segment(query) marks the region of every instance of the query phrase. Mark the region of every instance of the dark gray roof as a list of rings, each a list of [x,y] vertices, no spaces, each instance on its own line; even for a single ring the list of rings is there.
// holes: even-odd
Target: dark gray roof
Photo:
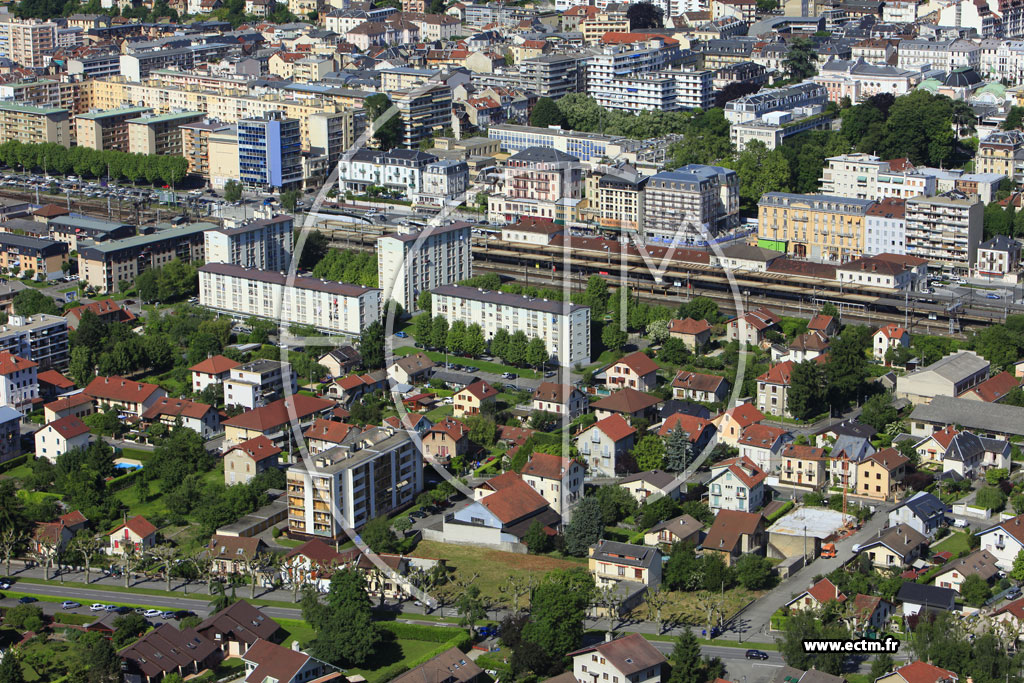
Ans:
[[[251,220],[238,227],[224,229],[218,232],[230,235],[241,234],[258,230],[269,225],[290,222],[293,220],[290,216],[283,215],[279,215],[272,218]]]
[[[908,581],[903,583],[895,597],[898,602],[915,604],[944,609],[951,609],[957,595],[955,590]]]
[[[466,286],[452,285],[443,285],[432,290],[433,295],[448,296],[473,300],[503,306],[516,307],[541,311],[557,315],[568,314],[588,307],[576,304],[558,301],[541,299],[491,290],[484,290]]]
[[[704,419],[710,419],[710,411],[705,407],[698,404],[686,401],[674,400],[668,400],[663,405],[660,411],[660,415],[663,419],[675,414],[680,413]]]
[[[660,489],[666,489],[677,479],[676,475],[660,470],[651,470],[634,474],[620,480],[619,484],[631,483],[637,481],[642,481]]]
[[[289,278],[285,275],[277,272],[245,268],[237,265],[221,263],[211,263],[201,266],[199,271],[280,285],[288,285],[301,289],[327,292],[345,296],[359,296],[373,289],[357,285],[327,281],[310,277],[299,277]]]
[[[856,420],[844,420],[844,421],[828,426],[819,433],[833,432],[837,434],[869,439],[874,436],[877,432],[874,428],[869,425],[857,422]]]
[[[656,548],[605,540],[599,540],[596,545],[592,546],[593,552],[590,556],[599,560],[603,559],[618,564],[639,567],[650,567],[661,560],[661,553]]]
[[[510,157],[509,161],[523,161],[537,163],[566,163],[579,162],[578,158],[570,154],[553,149],[540,147],[530,147]]]
[[[1006,251],[1019,247],[1019,243],[1015,240],[1005,235],[997,235],[981,244],[979,248],[984,249]]]
[[[944,516],[946,508],[945,504],[938,498],[932,494],[922,491],[911,498],[906,500],[894,510],[904,507],[908,508],[918,517],[925,520],[937,516]]]
[[[935,396],[929,403],[916,406],[911,415],[911,421],[919,421],[947,425],[959,425],[969,430],[1024,436],[1024,408],[1009,405],[942,396]]]

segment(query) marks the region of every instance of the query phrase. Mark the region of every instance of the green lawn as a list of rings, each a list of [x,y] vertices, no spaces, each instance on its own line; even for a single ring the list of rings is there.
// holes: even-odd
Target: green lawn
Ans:
[[[164,499],[164,491],[161,479],[156,479],[149,482],[150,497],[144,502],[140,502],[134,484],[113,494],[119,500],[128,506],[131,515],[141,515],[150,519],[166,516],[168,512]],[[201,478],[202,485],[223,480],[223,463],[219,462],[215,468],[203,474]],[[145,452],[137,451],[130,451],[126,449],[123,456],[142,459],[139,455]],[[150,458],[151,454],[145,453]]]
[[[950,551],[955,559],[961,551],[969,550],[968,541],[968,533],[954,532],[947,537],[931,547],[932,552]]]
[[[514,367],[497,363],[468,358],[464,358],[448,354],[447,362],[476,367],[481,371],[499,374],[507,372],[514,373],[521,377],[536,379],[541,377],[540,373],[530,369]],[[403,346],[394,348],[394,355],[403,356],[423,352],[423,350],[410,346]],[[433,352],[427,351],[426,354],[432,361],[444,363],[446,359],[444,352]]]
[[[449,404],[437,407],[424,414],[432,423],[436,423],[445,417],[453,414],[453,406]]]

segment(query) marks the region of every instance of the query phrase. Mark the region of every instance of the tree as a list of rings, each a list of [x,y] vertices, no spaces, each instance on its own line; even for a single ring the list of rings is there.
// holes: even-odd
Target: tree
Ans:
[[[778,8],[779,6],[778,0],[757,0],[756,5],[756,9],[759,14],[767,14],[772,12]]]
[[[368,522],[360,532],[360,536],[365,544],[374,552],[380,554],[395,553],[398,549],[398,537],[391,528],[391,524],[386,515],[381,515]]]
[[[825,399],[825,371],[821,364],[814,359],[792,364],[790,376],[790,384],[787,394],[787,405],[790,413],[795,419],[804,420],[810,418],[820,413]]]
[[[224,197],[227,202],[235,202],[241,200],[242,194],[242,185],[237,181],[232,179],[227,181],[224,186]]]
[[[493,356],[506,360],[506,357],[510,340],[510,335],[506,329],[500,327],[495,333],[490,342],[490,351]]]
[[[313,655],[329,663],[346,668],[360,666],[370,658],[381,639],[381,633],[373,618],[372,606],[366,590],[365,578],[358,569],[344,568],[335,571],[332,576],[325,603],[321,602],[317,593],[307,587],[301,603],[303,617],[317,633],[311,645]]]
[[[626,488],[618,486],[602,486],[597,488],[597,492],[594,496],[600,505],[602,514],[602,521],[605,526],[610,526],[615,524],[636,512],[638,506],[635,498]]]
[[[637,467],[640,471],[648,471],[658,469],[662,469],[664,462],[664,457],[665,451],[664,444],[660,437],[654,434],[648,434],[642,438],[638,444],[633,448],[632,455]]]
[[[1024,120],[1024,107],[1016,106],[1011,106],[1002,125],[1003,130],[1012,130],[1022,128],[1022,120]]]
[[[677,543],[672,545],[669,555],[669,559],[664,568],[664,582],[670,589],[692,591],[700,587],[702,580],[700,561],[697,557],[692,543]]]
[[[859,421],[873,427],[876,431],[881,432],[885,431],[886,426],[898,419],[898,411],[893,407],[889,394],[883,393],[873,396],[864,403]]]
[[[143,615],[133,612],[116,617],[113,622],[114,629],[113,642],[115,648],[120,649],[137,639],[141,635],[148,629],[148,623]]]
[[[709,679],[707,675],[707,661],[702,657],[700,646],[691,629],[685,627],[677,638],[671,655],[672,671],[667,683],[706,683]]]
[[[448,332],[448,323],[446,319],[440,315],[432,319],[432,330],[429,345],[439,349],[446,348]]]
[[[432,319],[429,313],[422,313],[416,316],[413,320],[412,334],[419,343],[425,345],[429,345],[431,339],[432,327]]]
[[[862,389],[869,375],[868,364],[860,326],[847,326],[842,333],[833,339],[829,349],[828,359],[825,364],[825,376],[828,381],[830,405],[837,407],[846,406],[854,400]]]
[[[534,368],[540,368],[546,363],[549,357],[543,339],[536,337],[530,339],[525,352],[525,360],[527,364]]]
[[[690,351],[683,340],[675,337],[671,337],[666,339],[658,353],[658,358],[664,362],[676,365],[681,365],[687,362],[690,355]]]
[[[172,566],[178,554],[175,548],[167,544],[161,544],[150,549],[148,554],[156,560],[158,564],[162,566],[165,580],[165,590],[170,592],[171,570]]]
[[[976,574],[973,574],[966,577],[962,583],[960,589],[961,597],[970,605],[974,607],[980,607],[990,598],[992,593],[991,588],[986,581]]]
[[[26,316],[35,315],[41,313],[53,315],[60,315],[61,311],[52,298],[33,288],[27,288],[18,292],[14,297],[12,303],[15,314],[22,316]]]
[[[420,292],[416,300],[416,306],[419,310],[428,312],[429,313],[432,309],[431,294],[429,290],[425,290]]]
[[[0,661],[0,683],[24,683],[24,677],[21,664],[21,656],[18,650],[12,647],[7,649],[4,653],[3,657]]]
[[[746,554],[739,559],[736,565],[736,577],[740,584],[748,590],[761,590],[771,587],[774,581],[772,566],[766,557],[750,554]]]
[[[474,358],[485,354],[487,347],[482,327],[478,323],[473,323],[467,327],[463,342],[463,350],[466,356]]]
[[[558,126],[560,127],[564,125],[565,119],[555,101],[547,97],[541,97],[537,101],[530,113],[529,121],[531,126],[541,127]]]
[[[882,653],[875,656],[872,662],[870,670],[870,676],[871,680],[876,680],[889,673],[895,669],[895,663],[892,657],[887,653]]]
[[[596,274],[589,277],[583,295],[582,304],[591,307],[591,319],[596,320],[604,317],[607,311],[610,298],[610,294],[606,280],[601,276]]]
[[[550,671],[554,669],[561,670],[566,653],[571,652],[580,647],[582,643],[586,610],[595,594],[594,579],[586,569],[581,567],[549,572],[534,590],[531,599],[531,618],[522,630],[520,648],[516,648],[516,655],[520,655],[522,649],[532,649],[543,654]]]
[[[380,369],[384,367],[385,360],[384,339],[384,329],[380,321],[375,321],[362,330],[358,346],[358,350],[361,356],[363,367],[368,370]]]
[[[474,585],[469,585],[456,601],[455,606],[459,619],[459,625],[468,627],[470,636],[473,636],[475,632],[475,625],[486,617],[486,610],[484,602],[480,595],[480,590],[478,586]]]
[[[364,99],[364,105],[367,121],[371,123],[374,139],[381,150],[388,151],[400,144],[403,134],[403,125],[398,110],[394,108],[391,99],[383,93],[379,93]]]
[[[290,212],[294,212],[297,207],[297,203],[301,198],[301,192],[294,190],[291,190],[280,193],[280,202],[283,208]]]
[[[805,38],[798,38],[790,43],[790,48],[783,63],[783,68],[792,80],[803,80],[814,76],[816,72],[815,63],[816,55],[813,43]]]
[[[664,11],[660,8],[647,1],[630,4],[627,11],[627,18],[630,23],[630,30],[662,28],[663,24]]]
[[[1002,510],[1005,505],[1007,497],[1000,488],[985,485],[979,488],[976,493],[975,504],[980,507],[997,512]]]
[[[531,554],[541,554],[547,551],[550,544],[550,540],[542,524],[538,521],[534,521],[528,529],[526,534],[522,540]]]
[[[584,497],[575,508],[570,522],[564,531],[565,547],[565,552],[571,555],[582,557],[586,555],[590,546],[596,543],[600,538],[604,529],[602,509],[595,497]]]
[[[329,252],[329,242],[327,236],[323,233],[317,230],[311,230],[307,232],[306,237],[303,243],[298,265],[298,268],[302,270],[311,270],[322,260],[326,257]],[[284,195],[282,195],[282,205],[284,201]]]
[[[40,631],[44,627],[43,614],[41,608],[35,605],[29,604],[18,604],[8,609],[4,616],[4,623],[22,631]]]
[[[663,468],[670,472],[681,472],[688,467],[693,457],[693,448],[688,436],[678,424],[670,430],[665,440],[664,449]]]
[[[21,526],[5,525],[2,531],[0,531],[0,555],[5,563],[6,567],[6,573],[9,577],[11,573],[11,561],[27,538],[27,536]]]
[[[90,584],[91,580],[90,576],[92,563],[96,556],[107,546],[100,538],[93,535],[87,531],[83,530],[78,533],[72,540],[70,547],[80,555],[85,569],[86,584]],[[1,537],[0,539],[0,544],[4,543]],[[11,571],[8,567],[8,573]]]
[[[451,325],[447,333],[445,347],[452,353],[461,355],[466,332],[466,325],[464,321],[456,320]]]
[[[620,329],[619,325],[616,321],[612,321],[605,324],[602,329],[601,340],[606,349],[616,352],[620,351],[626,344],[628,340],[628,336],[626,332]]]

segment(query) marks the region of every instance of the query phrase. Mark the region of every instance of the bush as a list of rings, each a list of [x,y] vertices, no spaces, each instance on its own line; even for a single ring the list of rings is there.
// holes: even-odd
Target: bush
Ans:
[[[784,505],[766,517],[766,523],[769,525],[773,523],[794,508],[795,504],[793,501],[787,501]]]
[[[948,527],[943,526],[936,529],[935,534],[935,539],[937,540],[945,537],[951,533]]]
[[[282,532],[280,527],[273,527],[271,531],[272,538],[278,538],[281,536]]]

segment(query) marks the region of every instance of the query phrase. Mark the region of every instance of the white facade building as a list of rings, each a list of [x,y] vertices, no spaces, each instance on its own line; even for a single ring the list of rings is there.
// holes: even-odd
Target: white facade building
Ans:
[[[32,408],[32,402],[39,397],[37,374],[38,366],[36,362],[18,356],[3,350],[0,354],[0,403],[14,408],[23,414],[30,412]]]
[[[251,410],[284,395],[293,395],[298,391],[297,377],[290,363],[263,359],[259,359],[231,369],[228,378],[223,381],[225,405],[239,405]],[[288,391],[283,391],[287,385]]]
[[[328,333],[357,335],[372,322],[380,319],[380,290],[356,285],[326,281],[307,277],[288,277],[276,272],[254,270],[231,264],[209,263],[199,268],[200,288],[200,305],[236,316],[253,316],[273,320],[286,325],[307,325]]]
[[[927,66],[947,72],[959,67],[969,67],[976,68],[980,65],[981,47],[977,44],[967,40],[959,39],[943,41],[934,41],[925,39],[901,40],[898,49],[898,66],[903,69],[918,69],[923,66]]]
[[[468,325],[479,324],[482,328],[486,339],[490,340],[498,329],[504,329],[511,334],[521,330],[528,336],[542,339],[550,356],[564,366],[589,363],[591,350],[590,335],[590,307],[564,302],[533,299],[525,296],[454,285],[442,285],[432,291],[432,315],[444,317],[450,325],[460,319]]]
[[[977,196],[954,192],[938,196],[910,198],[906,203],[906,254],[928,259],[932,266],[940,266],[945,269],[965,273],[969,272],[975,261],[977,247],[982,239],[984,206]]]
[[[906,254],[906,235],[905,202],[899,199],[886,199],[868,208],[866,217],[863,254],[872,255],[885,253],[902,255]]]
[[[936,194],[936,180],[933,176],[917,173],[913,165],[904,159],[896,161],[885,161],[876,156],[862,153],[853,153],[828,158],[821,179],[823,194],[862,199],[882,200],[889,197],[906,198],[922,195],[929,196]]]
[[[443,159],[431,162],[422,171],[422,185],[414,200],[416,204],[440,208],[453,203],[460,203],[469,186],[469,167],[465,161]]]
[[[377,239],[378,282],[382,288],[384,298],[396,301],[407,311],[414,311],[419,294],[443,285],[456,283],[472,277],[471,224],[459,222],[447,226],[429,229],[419,233],[386,235]]]
[[[288,270],[292,256],[294,220],[289,216],[282,215],[249,221],[237,226],[218,230],[209,230],[204,233],[206,262],[211,263],[215,262],[233,264],[249,268],[282,272]]]

